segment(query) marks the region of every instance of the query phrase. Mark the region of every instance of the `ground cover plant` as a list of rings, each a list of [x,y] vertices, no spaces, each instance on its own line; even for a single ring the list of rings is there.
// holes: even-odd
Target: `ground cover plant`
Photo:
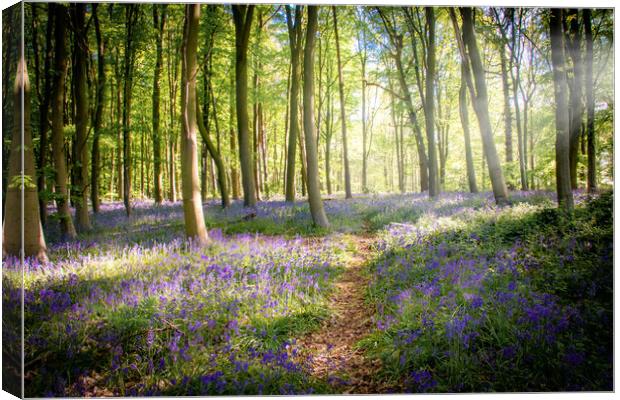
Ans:
[[[541,198],[531,202],[525,197],[513,206],[501,208],[489,204],[473,207],[453,206],[446,212],[439,207],[426,213],[414,225],[395,224],[383,231],[377,246],[379,256],[371,266],[372,281],[368,290],[368,300],[376,306],[376,331],[361,343],[371,356],[383,359],[385,378],[400,381],[409,392],[534,391],[612,390],[613,329],[612,325],[613,253],[612,195],[608,193],[593,200],[580,200],[572,220],[549,206],[549,200]]]
[[[306,230],[308,206],[274,201],[252,210],[236,205],[221,211],[216,203],[205,204],[213,244],[203,247],[179,239],[183,228],[176,221],[182,212],[178,203],[155,207],[147,202],[138,205],[128,225],[119,204],[103,204],[92,232],[76,241],[51,243],[49,265],[30,259],[25,269],[26,385],[28,396],[338,393],[350,390],[356,378],[348,355],[339,350],[341,337],[328,326],[339,304],[332,303],[359,237],[371,243],[360,270],[369,284],[358,288],[365,296],[356,307],[368,308],[372,324],[349,345],[363,354],[354,367],[371,371],[383,391],[436,392],[582,390],[611,390],[612,321],[612,196],[609,192],[591,199],[580,193],[574,218],[569,219],[556,209],[550,192],[515,192],[510,206],[497,207],[489,194],[448,193],[432,201],[422,194],[358,196],[326,202],[326,211],[334,223],[329,230]],[[6,259],[3,299],[4,314],[18,318],[20,274],[14,259]],[[10,343],[18,333],[4,330],[3,341]],[[307,234],[291,238],[290,229]],[[318,336],[327,349],[312,343]]]

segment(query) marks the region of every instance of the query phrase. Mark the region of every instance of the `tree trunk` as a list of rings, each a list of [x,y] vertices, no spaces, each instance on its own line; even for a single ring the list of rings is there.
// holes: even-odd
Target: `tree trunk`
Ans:
[[[510,103],[510,93],[508,77],[508,70],[506,52],[506,42],[504,40],[499,42],[500,57],[501,65],[502,90],[504,106],[505,145],[505,159],[507,163],[513,162],[512,130],[512,117]]]
[[[472,70],[475,82],[475,92],[473,84],[468,83],[475,110],[479,123],[483,143],[483,147],[489,171],[489,174],[495,199],[497,204],[505,204],[508,200],[508,196],[500,161],[494,144],[492,128],[490,122],[488,108],[488,101],[484,70],[475,37],[474,30],[474,24],[473,9],[466,7],[459,8],[463,19],[463,42],[467,47]]]
[[[163,61],[163,36],[166,19],[166,5],[153,4],[153,25],[156,31],[156,59],[154,71],[152,106],[152,126],[154,173],[153,172],[154,196],[155,204],[161,204],[163,200],[162,191],[163,186],[161,165],[161,146],[160,119],[160,86],[161,72]],[[159,12],[161,7],[161,16]]]
[[[75,34],[73,55],[74,59],[73,69],[74,91],[76,110],[75,126],[76,132],[76,152],[77,158],[74,163],[76,182],[75,188],[76,196],[76,223],[78,230],[86,231],[91,229],[88,210],[88,148],[87,144],[89,107],[89,100],[87,84],[87,69],[86,64],[88,57],[88,45],[85,18],[86,8],[84,3],[75,3],[71,5],[72,17],[72,23]]]
[[[44,88],[40,98],[39,127],[40,142],[39,149],[38,162],[39,170],[37,184],[39,191],[39,206],[41,221],[44,227],[46,225],[47,217],[47,205],[48,201],[46,176],[46,172],[48,151],[49,107],[51,95],[51,84],[52,78],[50,72],[53,50],[52,52],[53,20],[50,4],[48,4],[48,15],[46,27],[46,38],[43,75],[44,83]],[[8,70],[4,72],[8,75]]]
[[[287,22],[291,55],[291,70],[290,83],[288,124],[289,122],[288,135],[287,164],[286,165],[285,200],[288,202],[294,202],[295,198],[295,164],[297,140],[299,133],[299,116],[298,112],[299,108],[299,85],[301,71],[300,70],[300,51],[302,35],[301,34],[303,6],[295,6],[295,12],[294,21],[291,12],[291,8],[287,4],[286,9]]]
[[[562,28],[563,13],[562,9],[556,8],[551,8],[550,13],[549,26],[551,43],[552,63],[554,83],[554,92],[556,105],[555,109],[556,121],[556,176],[557,194],[559,206],[567,211],[571,212],[573,208],[573,198],[571,189],[570,174],[569,152],[570,144],[569,131],[570,127],[569,114],[569,106],[567,100],[567,94],[566,57],[564,51],[564,36]]]
[[[303,117],[304,127],[307,169],[307,181],[308,199],[311,213],[314,223],[319,226],[325,228],[329,227],[329,223],[323,207],[320,190],[318,163],[318,157],[316,145],[314,111],[314,46],[317,29],[317,22],[318,6],[308,6],[308,17],[306,37],[304,52],[303,93]]]
[[[185,18],[182,51],[182,74],[181,113],[182,117],[181,144],[182,185],[183,205],[186,236],[201,245],[208,243],[208,236],[204,220],[199,182],[198,167],[197,134],[198,128],[197,111],[198,107],[196,91],[197,59],[196,55],[200,12],[200,4],[185,5]]]
[[[232,196],[235,200],[239,199],[239,178],[236,160],[236,156],[235,152],[237,151],[235,130],[234,129],[234,79],[231,73],[230,86],[230,95],[229,118],[229,128],[230,150],[231,157],[230,160],[231,176]]]
[[[567,12],[567,17],[570,16],[569,29],[568,41],[567,45],[568,53],[573,63],[573,77],[569,82],[570,94],[569,105],[570,109],[569,114],[570,119],[569,126],[569,156],[571,189],[578,189],[577,171],[577,167],[579,156],[579,142],[583,119],[582,86],[584,81],[582,60],[581,55],[581,34],[577,9],[572,9]]]
[[[121,106],[122,108],[121,93],[122,89],[119,58],[117,50],[115,57],[115,65],[116,97],[116,121],[115,125],[116,135],[116,149],[117,171],[117,176],[118,200],[124,199],[123,165],[123,160],[122,156],[123,152],[122,133],[122,113]]]
[[[8,180],[3,226],[3,255],[10,255],[18,257],[22,254],[26,257],[35,257],[42,262],[47,261],[45,240],[40,218],[35,165],[30,118],[30,87],[25,57],[20,48],[14,88],[14,122],[8,171]]]
[[[138,5],[134,4],[125,4],[125,40],[124,73],[123,106],[122,114],[123,136],[123,158],[124,162],[123,175],[124,188],[123,193],[124,204],[127,217],[131,215],[132,173],[131,165],[132,161],[131,152],[131,121],[130,117],[131,113],[132,89],[133,70],[134,62],[134,31],[137,20],[138,9]]]
[[[94,129],[91,158],[91,201],[94,213],[98,212],[100,207],[99,188],[100,154],[99,145],[99,138],[101,134],[103,110],[105,99],[105,86],[106,82],[105,69],[105,44],[102,39],[101,34],[100,25],[97,12],[98,7],[97,3],[93,3],[93,18],[95,27],[95,31],[97,43],[97,76],[96,103],[95,114],[93,124]]]
[[[253,5],[232,5],[235,28],[235,37],[236,59],[235,73],[236,79],[236,103],[238,134],[240,165],[242,176],[242,180],[244,195],[244,207],[254,207],[256,204],[256,191],[254,177],[254,161],[251,146],[249,127],[247,91],[247,51],[254,7]]]
[[[594,104],[593,73],[593,45],[591,11],[590,9],[584,8],[583,10],[584,30],[586,45],[585,72],[585,84],[587,116],[586,128],[587,140],[587,155],[588,159],[587,180],[587,189],[588,193],[595,192],[597,188],[596,169],[597,171],[596,160],[596,140],[594,126]]]
[[[341,126],[343,150],[344,177],[345,191],[345,198],[348,199],[352,198],[351,185],[350,171],[348,153],[348,148],[346,126],[345,104],[344,93],[344,88],[341,57],[340,54],[340,48],[337,21],[337,10],[336,6],[332,6],[337,55],[338,71],[339,92],[341,120]]]
[[[199,104],[196,108],[197,120],[197,126],[204,143],[216,166],[217,172],[217,181],[221,198],[222,208],[230,207],[230,198],[227,186],[226,171],[222,158],[216,147],[211,140],[208,134],[208,132],[204,125]],[[205,160],[208,157],[204,156]]]
[[[363,193],[368,193],[367,172],[368,153],[367,148],[368,141],[366,106],[366,62],[367,60],[365,47],[365,43],[360,43],[363,49],[360,53],[361,67],[361,78],[362,76],[361,84],[362,100],[361,104],[362,118],[362,190]],[[362,33],[362,42],[366,36]],[[344,102],[343,98],[342,102]]]
[[[464,63],[461,64],[461,80],[459,92],[459,107],[460,117],[464,135],[466,164],[469,189],[471,193],[478,193],[476,182],[475,170],[474,165],[470,138],[469,121],[467,105],[467,91],[465,79],[465,74],[467,73],[466,68]]]
[[[438,175],[438,168],[436,146],[435,128],[434,107],[435,63],[435,19],[433,7],[425,7],[428,33],[428,44],[427,55],[426,82],[425,118],[429,160],[429,197],[434,198],[439,194]]]

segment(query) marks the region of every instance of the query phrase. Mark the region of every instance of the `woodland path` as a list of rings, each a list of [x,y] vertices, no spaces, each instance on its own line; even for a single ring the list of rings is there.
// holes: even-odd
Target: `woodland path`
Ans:
[[[331,317],[324,321],[319,329],[297,340],[304,355],[311,355],[310,372],[315,378],[327,381],[334,393],[355,394],[388,393],[397,389],[378,380],[378,373],[381,367],[381,361],[368,359],[364,355],[363,350],[356,348],[357,343],[373,331],[373,308],[365,302],[365,291],[369,284],[369,277],[364,274],[364,267],[371,259],[372,253],[371,246],[376,240],[376,236],[369,234],[351,236],[354,247],[342,273],[335,284],[335,290],[330,300]]]

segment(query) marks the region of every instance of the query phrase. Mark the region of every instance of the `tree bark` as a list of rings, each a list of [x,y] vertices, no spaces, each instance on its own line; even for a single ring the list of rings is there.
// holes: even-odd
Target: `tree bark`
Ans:
[[[220,153],[210,138],[204,125],[199,104],[196,108],[197,120],[197,126],[204,143],[216,166],[217,172],[217,181],[220,193],[222,208],[230,207],[230,198],[227,185],[226,170]]]
[[[508,77],[508,70],[506,52],[505,48],[507,44],[504,37],[499,43],[502,85],[502,90],[504,106],[504,116],[505,138],[505,159],[507,163],[513,162],[512,130],[512,114],[510,104],[510,93]]]
[[[91,201],[94,213],[98,212],[100,207],[99,188],[100,155],[99,144],[99,140],[101,133],[103,114],[103,110],[105,99],[105,87],[106,83],[105,66],[105,44],[101,35],[100,25],[97,12],[98,4],[94,2],[93,7],[93,16],[97,46],[97,77],[96,100],[96,105],[93,126],[93,138],[91,158]]]
[[[573,76],[569,83],[570,92],[569,105],[570,109],[569,114],[570,119],[569,126],[569,153],[570,173],[571,189],[578,189],[577,171],[577,167],[579,156],[579,142],[583,118],[582,87],[584,80],[583,68],[581,54],[581,33],[580,29],[577,9],[572,9],[567,12],[567,16],[571,16],[569,24],[569,31],[567,47],[569,56],[572,60],[573,66]]]
[[[87,84],[87,71],[86,64],[88,57],[88,41],[85,20],[86,7],[84,3],[75,3],[71,5],[73,30],[75,34],[73,55],[74,59],[73,69],[74,91],[76,111],[75,121],[76,137],[76,152],[77,158],[73,163],[76,180],[75,190],[76,208],[76,223],[78,230],[86,231],[91,229],[88,210],[88,164],[89,158],[87,142],[88,134],[89,98]]]
[[[182,186],[183,204],[186,236],[191,240],[201,245],[208,243],[208,236],[204,220],[201,197],[198,169],[197,133],[198,129],[197,112],[198,106],[196,92],[197,58],[196,54],[200,13],[200,4],[195,4],[185,5],[185,18],[182,51],[182,74],[181,113],[182,117],[181,146]]]
[[[584,30],[586,45],[585,70],[585,87],[587,118],[586,126],[587,142],[587,156],[588,160],[587,181],[587,189],[588,193],[595,192],[597,188],[596,169],[597,171],[596,158],[596,141],[594,125],[594,104],[593,73],[593,46],[591,10],[584,7],[583,12]]]
[[[426,74],[426,92],[424,108],[425,108],[425,118],[428,149],[429,160],[428,164],[429,168],[429,197],[434,198],[439,194],[438,169],[435,130],[434,105],[435,65],[435,19],[433,7],[426,7],[425,10],[428,33],[427,63]]]
[[[39,129],[40,140],[38,160],[38,164],[39,170],[37,184],[39,191],[39,208],[42,225],[45,226],[47,219],[47,211],[48,195],[46,177],[46,172],[48,152],[48,132],[50,123],[48,119],[51,94],[51,89],[52,79],[50,70],[53,54],[52,48],[53,26],[53,22],[52,9],[48,3],[48,14],[46,28],[46,38],[43,75],[44,85],[43,91],[40,96]]]
[[[562,28],[563,10],[558,8],[551,8],[550,13],[549,26],[551,43],[552,63],[554,83],[555,108],[556,124],[556,142],[555,146],[556,154],[556,182],[559,207],[569,212],[573,210],[573,198],[571,189],[569,153],[570,145],[570,136],[569,106],[567,100],[567,91],[568,89],[566,71],[566,57],[564,51],[564,36]]]
[[[467,173],[469,189],[471,193],[478,193],[478,189],[476,183],[476,178],[472,152],[471,146],[469,125],[469,121],[467,105],[467,89],[465,79],[465,75],[468,73],[466,69],[465,63],[461,63],[461,80],[459,92],[459,108],[460,118],[464,134],[465,150]]]
[[[242,182],[244,194],[244,207],[254,207],[256,204],[256,191],[254,177],[254,161],[251,146],[249,127],[247,91],[247,51],[254,9],[254,5],[232,5],[235,30],[235,38],[236,60],[235,72],[236,82],[236,103],[238,134],[240,165],[242,176]]]
[[[315,38],[317,30],[317,18],[318,10],[317,6],[308,6],[308,17],[305,46],[304,48],[303,97],[303,116],[305,139],[307,170],[307,180],[308,200],[312,217],[315,224],[325,228],[329,227],[329,223],[323,207],[320,190],[317,147],[316,146],[314,111],[314,50]]]
[[[350,171],[348,153],[348,148],[346,126],[345,104],[344,93],[344,88],[341,57],[337,22],[337,10],[336,6],[332,6],[333,19],[335,35],[337,56],[340,106],[341,120],[341,126],[343,149],[344,178],[345,190],[345,198],[348,199],[352,198],[351,185]]]
[[[156,204],[161,204],[163,200],[162,192],[163,180],[162,182],[161,155],[160,111],[160,86],[161,72],[163,61],[163,37],[166,19],[166,5],[153,4],[153,25],[156,32],[156,59],[154,71],[152,106],[152,123],[153,129],[152,133],[153,141],[153,166],[154,170],[153,177],[153,183],[154,199]]]
[[[295,8],[294,21],[291,12],[290,5],[286,7],[287,22],[291,55],[291,75],[289,115],[288,143],[287,156],[285,198],[286,202],[294,202],[295,198],[295,166],[297,139],[299,135],[299,104],[300,64],[300,56],[302,37],[302,18],[303,6],[297,5]]]
[[[239,178],[236,159],[237,146],[236,143],[236,136],[234,126],[234,78],[232,74],[230,76],[230,94],[229,117],[229,128],[230,150],[231,157],[230,160],[231,178],[232,196],[235,200],[239,199]]]
[[[8,180],[3,226],[3,255],[21,256],[22,250],[25,257],[35,257],[42,262],[47,262],[47,250],[39,213],[39,206],[33,145],[30,118],[30,87],[25,57],[20,47],[19,57],[13,94],[14,98],[14,122],[8,172]]]
[[[474,76],[475,84],[475,89],[470,77],[468,84],[474,107],[479,123],[483,144],[483,148],[488,166],[489,174],[495,199],[497,204],[504,204],[508,202],[508,194],[499,158],[494,144],[492,128],[490,122],[488,108],[488,99],[484,71],[474,32],[474,24],[473,9],[463,6],[460,10],[463,21],[463,28],[462,39],[468,51],[469,56],[468,58]],[[464,56],[464,49],[460,48],[462,56]],[[460,35],[457,32],[457,38],[460,39]]]
[[[131,119],[132,83],[133,77],[134,55],[135,51],[134,46],[134,31],[137,19],[138,9],[138,5],[134,4],[125,4],[125,15],[125,45],[124,68],[123,110],[122,109],[123,129],[123,159],[124,163],[123,172],[123,182],[124,186],[123,195],[125,209],[128,218],[131,214],[132,170],[131,165],[132,161],[131,150]]]

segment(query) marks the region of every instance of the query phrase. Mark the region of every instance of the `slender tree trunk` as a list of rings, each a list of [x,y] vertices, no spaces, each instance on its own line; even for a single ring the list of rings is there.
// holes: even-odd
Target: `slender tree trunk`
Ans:
[[[47,262],[47,250],[39,213],[38,193],[36,183],[36,174],[30,118],[30,87],[25,57],[20,47],[14,90],[14,121],[8,172],[9,181],[7,189],[3,226],[3,255],[10,255],[18,257],[22,254],[27,257],[33,256],[42,262]]]
[[[117,171],[117,176],[118,200],[124,199],[123,165],[122,150],[123,143],[122,142],[122,113],[121,106],[122,108],[121,95],[122,88],[121,81],[121,77],[119,64],[118,51],[115,57],[115,67],[116,95],[116,113],[115,111],[116,119],[115,125],[116,137],[116,149]]]
[[[153,4],[153,25],[156,31],[156,59],[154,71],[152,107],[152,124],[153,128],[152,135],[153,140],[154,182],[154,199],[156,204],[161,204],[163,200],[162,192],[163,180],[162,182],[161,153],[160,112],[160,86],[161,72],[163,61],[163,37],[166,19],[166,5]],[[161,7],[161,15],[159,13]]]
[[[464,63],[461,64],[461,82],[459,92],[459,109],[461,122],[464,134],[465,150],[466,163],[469,188],[471,193],[477,193],[478,191],[476,183],[476,179],[471,144],[470,138],[469,121],[467,105],[467,89],[465,80],[466,68]]]
[[[307,165],[306,158],[306,153],[304,148],[304,144],[305,140],[303,135],[300,135],[298,143],[299,147],[300,166],[301,174],[300,173],[301,179],[301,187],[302,197],[306,196],[307,183],[307,179],[306,166]]]
[[[484,71],[474,32],[474,24],[473,9],[466,7],[459,8],[463,19],[463,41],[467,48],[475,83],[475,90],[473,83],[468,82],[474,107],[479,123],[483,143],[483,147],[489,171],[489,174],[495,199],[498,204],[505,204],[508,200],[508,195],[502,170],[500,161],[494,144],[492,128],[490,122],[488,108],[488,99]],[[462,55],[464,54],[464,49],[461,49]],[[457,37],[460,38],[457,32]]]
[[[318,157],[316,145],[314,111],[314,50],[315,38],[317,30],[317,22],[318,6],[308,6],[308,17],[306,37],[304,51],[303,94],[303,116],[307,165],[307,179],[308,199],[311,213],[314,223],[319,226],[324,228],[329,227],[329,223],[323,207],[320,190],[318,163]]]
[[[425,7],[428,33],[428,40],[426,78],[426,85],[425,116],[429,161],[429,197],[434,198],[439,194],[438,175],[435,129],[434,107],[435,63],[435,19],[433,7]]]
[[[209,241],[204,219],[199,183],[198,168],[197,136],[198,126],[197,112],[198,108],[196,91],[197,59],[196,55],[200,14],[200,4],[195,4],[185,5],[185,18],[182,51],[181,117],[181,154],[183,203],[186,237],[202,245]]]
[[[74,57],[73,73],[76,114],[75,124],[76,130],[76,152],[77,158],[74,162],[76,181],[76,223],[78,230],[86,231],[91,229],[88,210],[88,149],[87,142],[88,128],[89,100],[87,84],[87,71],[86,64],[88,56],[88,46],[85,19],[86,8],[84,3],[76,3],[71,5],[73,29],[75,33],[73,58]]]
[[[105,102],[105,87],[106,83],[105,68],[105,44],[101,36],[100,25],[97,12],[98,7],[97,3],[93,3],[93,18],[95,27],[95,31],[97,43],[97,76],[96,103],[95,114],[93,124],[94,129],[91,158],[91,201],[94,213],[98,212],[100,207],[99,188],[100,156],[99,143],[99,138],[101,134],[103,118],[103,110]]]
[[[138,5],[134,4],[125,4],[125,22],[126,20],[125,32],[124,80],[122,120],[123,130],[123,158],[124,162],[123,175],[124,190],[123,191],[123,197],[127,217],[131,215],[132,176],[131,135],[131,112],[133,69],[134,61],[134,31],[137,19]]]
[[[420,179],[420,188],[422,192],[429,190],[429,163],[426,152],[424,148],[424,143],[412,99],[410,91],[405,79],[404,70],[402,64],[402,41],[399,47],[397,44],[397,50],[395,58],[401,89],[404,95],[408,111],[410,122],[414,130],[415,134],[416,143],[418,151],[418,156]]]
[[[519,164],[521,186],[521,190],[528,190],[527,174],[524,147],[525,149],[524,136],[524,131],[521,126],[521,117],[520,108],[518,100],[518,86],[520,78],[519,68],[518,66],[516,76],[513,76],[513,101],[515,105],[515,114],[517,133]]]
[[[48,3],[48,15],[46,27],[46,36],[43,77],[44,81],[44,87],[40,97],[39,128],[40,142],[38,160],[39,171],[37,181],[37,185],[39,189],[39,210],[42,223],[45,227],[47,219],[47,205],[48,201],[46,193],[47,191],[46,172],[48,151],[49,109],[51,95],[51,82],[52,80],[50,71],[53,53],[52,50],[53,24],[52,9]],[[8,75],[8,70],[4,72]]]
[[[362,42],[363,49],[360,53],[361,65],[362,100],[361,104],[362,112],[362,180],[362,193],[368,193],[367,172],[368,155],[367,146],[368,142],[366,106],[366,63],[367,59],[365,49],[366,44]],[[366,36],[362,33],[362,41]]]
[[[231,157],[230,160],[231,176],[232,196],[235,200],[239,199],[239,178],[236,159],[237,146],[236,143],[236,137],[234,127],[234,81],[231,73],[230,88],[230,95],[229,118],[229,128],[230,150]]]
[[[198,104],[196,109],[197,119],[197,126],[207,150],[211,156],[216,166],[217,172],[217,181],[221,198],[222,207],[225,208],[230,206],[230,198],[227,185],[226,170],[220,154],[210,138],[207,130],[204,125],[199,105]],[[206,153],[204,159],[206,160]]]
[[[553,75],[554,81],[554,91],[556,106],[556,179],[558,202],[560,207],[570,212],[573,208],[573,198],[571,189],[569,153],[570,145],[570,131],[569,108],[567,94],[568,89],[566,71],[566,57],[564,51],[564,36],[562,28],[563,13],[562,9],[556,8],[551,8],[550,13],[549,25],[550,31]]]
[[[254,5],[233,5],[233,16],[235,28],[236,68],[235,66],[236,86],[236,103],[239,149],[240,164],[242,175],[242,179],[244,195],[244,206],[253,208],[256,204],[256,191],[254,177],[254,161],[251,146],[249,127],[247,104],[247,50],[252,19],[254,9]]]
[[[583,68],[581,54],[581,33],[577,9],[572,9],[567,12],[567,16],[569,21],[569,31],[567,47],[569,55],[573,63],[573,77],[569,83],[570,94],[569,103],[570,110],[569,113],[570,120],[569,127],[570,131],[569,138],[569,156],[571,184],[572,189],[578,189],[577,171],[577,167],[579,156],[579,142],[583,119],[582,86],[584,82]]]
[[[345,194],[345,198],[348,199],[352,198],[351,185],[350,171],[348,153],[348,148],[346,126],[345,101],[344,96],[344,88],[342,68],[338,30],[337,23],[337,10],[336,6],[332,6],[333,19],[335,35],[337,56],[340,106],[343,153],[344,174]]]
[[[504,41],[500,41],[499,44],[501,67],[502,89],[504,105],[504,115],[505,137],[505,159],[507,163],[513,162],[512,130],[512,113],[510,105],[510,93],[508,77],[508,70],[506,52],[507,43]]]
[[[596,169],[597,171],[596,156],[596,140],[594,126],[594,104],[593,73],[593,45],[591,9],[584,8],[582,12],[583,14],[585,40],[586,44],[585,71],[585,88],[587,115],[586,131],[587,135],[587,155],[588,159],[587,186],[588,193],[595,192],[597,188]]]

